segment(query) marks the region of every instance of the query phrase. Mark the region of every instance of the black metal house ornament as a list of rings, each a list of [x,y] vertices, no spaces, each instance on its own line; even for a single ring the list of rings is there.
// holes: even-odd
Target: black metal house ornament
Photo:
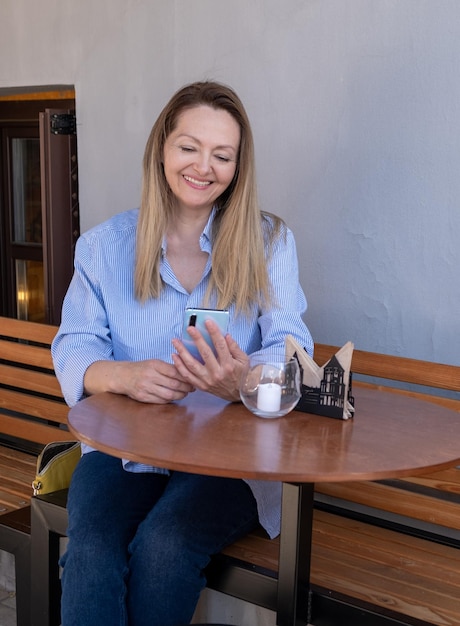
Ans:
[[[302,395],[294,410],[312,413],[345,420],[352,418],[354,414],[354,399],[352,395],[352,381],[351,364],[354,346],[351,341],[346,344],[322,367],[318,366],[292,336],[288,335],[286,339],[286,356],[295,357],[299,364],[301,373],[301,389]]]

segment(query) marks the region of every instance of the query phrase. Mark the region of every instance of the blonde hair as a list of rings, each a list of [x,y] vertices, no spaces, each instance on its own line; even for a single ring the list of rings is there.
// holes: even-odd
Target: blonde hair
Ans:
[[[143,162],[143,180],[141,201],[137,231],[135,281],[135,296],[142,302],[159,296],[163,286],[159,270],[163,238],[174,204],[174,197],[165,177],[162,164],[165,141],[176,126],[180,114],[185,110],[204,105],[227,111],[239,124],[241,136],[235,176],[229,186],[216,201],[217,211],[212,230],[212,270],[204,304],[208,304],[211,296],[218,308],[227,308],[234,303],[237,312],[248,312],[252,305],[262,306],[271,302],[272,298],[265,251],[265,243],[270,247],[279,232],[282,222],[279,218],[260,211],[257,196],[253,137],[248,118],[240,99],[232,89],[216,82],[207,81],[194,83],[181,88],[163,109],[153,127],[147,142]]]

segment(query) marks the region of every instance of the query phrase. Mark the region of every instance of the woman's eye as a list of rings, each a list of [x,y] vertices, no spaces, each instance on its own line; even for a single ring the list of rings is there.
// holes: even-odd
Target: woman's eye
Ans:
[[[193,152],[195,149],[193,147],[185,146],[179,146],[179,149],[183,152],[190,153],[188,152]]]
[[[227,163],[231,161],[232,160],[228,157],[223,155],[215,155],[217,159],[218,160],[224,163]]]

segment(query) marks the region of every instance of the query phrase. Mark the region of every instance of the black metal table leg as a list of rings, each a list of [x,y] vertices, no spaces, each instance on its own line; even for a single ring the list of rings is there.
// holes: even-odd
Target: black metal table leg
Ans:
[[[313,509],[314,484],[301,484],[283,483],[283,489],[279,564],[277,626],[304,626],[309,622],[310,602],[310,573]]]

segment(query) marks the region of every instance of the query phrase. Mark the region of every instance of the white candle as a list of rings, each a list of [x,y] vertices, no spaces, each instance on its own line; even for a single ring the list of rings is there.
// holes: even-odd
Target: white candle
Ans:
[[[266,383],[258,385],[257,403],[257,407],[260,411],[269,412],[276,412],[280,410],[281,400],[281,385],[274,383]]]

